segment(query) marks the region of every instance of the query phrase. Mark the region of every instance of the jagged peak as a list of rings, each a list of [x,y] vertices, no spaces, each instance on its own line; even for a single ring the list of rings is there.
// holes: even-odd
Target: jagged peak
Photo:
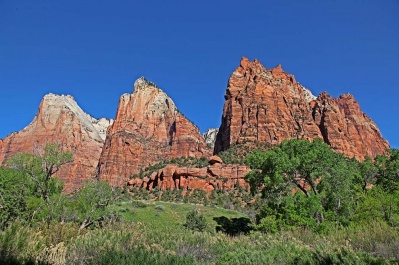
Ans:
[[[47,94],[43,97],[47,99],[56,98],[66,98],[73,99],[74,101],[74,97],[72,95],[68,95],[67,93],[67,95],[61,94],[62,95],[55,94],[50,92],[50,93]]]
[[[305,98],[308,103],[312,101],[317,99],[317,98],[311,91],[311,90],[301,85],[300,85],[305,95]]]
[[[283,73],[284,71],[281,64],[278,64],[276,67],[271,69],[273,72],[279,73]]]
[[[347,93],[342,94],[341,93],[340,98],[354,98],[354,96],[350,93],[349,92]]]
[[[143,89],[147,87],[152,87],[156,88],[160,89],[159,88],[155,83],[148,80],[143,76],[139,77],[134,83],[134,90],[132,91],[137,91],[141,89]]]
[[[247,69],[250,63],[250,62],[248,58],[243,56],[241,59],[240,64],[241,67],[245,69]]]

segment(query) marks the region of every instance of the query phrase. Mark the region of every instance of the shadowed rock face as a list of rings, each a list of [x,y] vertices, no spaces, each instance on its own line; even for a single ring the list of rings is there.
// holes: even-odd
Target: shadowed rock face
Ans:
[[[137,80],[134,85],[134,90],[132,94],[125,94],[121,96],[114,124],[108,130],[106,140],[100,159],[98,167],[98,175],[99,179],[107,181],[113,185],[117,186],[124,185],[127,179],[134,174],[139,173],[140,169],[149,165],[160,161],[182,156],[191,157],[201,157],[210,155],[210,150],[206,148],[206,144],[204,139],[200,134],[199,129],[179,112],[171,98],[169,97],[153,83],[149,82],[142,77]]]
[[[305,139],[310,140],[318,138],[323,139],[336,151],[348,156],[363,160],[365,156],[375,157],[375,155],[384,153],[389,146],[388,142],[382,137],[375,123],[362,112],[357,102],[349,95],[344,95],[337,99],[333,99],[325,93],[316,98],[311,92],[299,84],[292,75],[285,73],[280,65],[272,69],[267,69],[257,60],[250,62],[247,58],[243,58],[240,65],[231,75],[227,87],[221,125],[216,140],[214,152],[218,153],[236,144],[248,142],[261,142],[276,145],[287,139]]]
[[[4,139],[0,141],[0,161],[1,165],[5,165],[8,158],[18,153],[26,152],[35,154],[48,143],[59,143],[63,151],[68,151],[74,153],[74,160],[72,163],[62,166],[56,176],[64,182],[64,188],[67,193],[81,186],[84,180],[95,177],[96,168],[101,152],[104,141],[104,133],[109,125],[112,124],[112,120],[102,119],[97,120],[84,112],[77,104],[72,96],[48,94],[43,99],[40,105],[38,112],[33,120],[27,127],[20,131],[9,135]]]

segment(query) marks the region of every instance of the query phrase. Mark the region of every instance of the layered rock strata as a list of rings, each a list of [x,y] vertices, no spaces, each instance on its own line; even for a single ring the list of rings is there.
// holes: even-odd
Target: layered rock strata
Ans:
[[[0,142],[0,164],[4,166],[9,158],[18,153],[31,153],[35,154],[48,143],[55,143],[60,144],[62,151],[72,152],[74,157],[74,162],[62,166],[56,176],[64,182],[64,186],[65,192],[69,192],[81,186],[85,180],[95,177],[98,162],[104,142],[104,133],[113,120],[101,119],[97,120],[86,113],[80,108],[72,96],[66,95],[47,94],[42,100],[38,112],[33,120],[27,127],[20,131],[11,134]]]
[[[358,103],[349,95],[343,95],[337,99],[331,98],[327,93],[323,93],[316,98],[311,92],[296,81],[293,75],[285,73],[280,65],[272,69],[267,69],[257,60],[250,62],[247,58],[243,58],[240,65],[230,76],[225,96],[226,101],[223,110],[222,121],[216,141],[214,150],[216,154],[236,144],[259,142],[276,145],[287,139],[305,139],[310,140],[318,138],[322,139],[336,151],[350,157],[354,157],[360,160],[367,156],[374,157],[378,154],[384,153],[389,146],[388,142],[384,139],[375,123],[361,111]]]
[[[140,172],[142,168],[160,161],[169,160],[176,157],[199,157],[208,156],[211,152],[206,146],[206,142],[200,133],[198,128],[183,115],[179,112],[172,99],[153,83],[148,81],[144,77],[137,79],[134,85],[134,90],[132,94],[125,94],[121,96],[114,124],[109,127],[103,150],[99,161],[98,170],[98,175],[99,179],[107,181],[112,185],[117,186],[124,185],[130,176]]]

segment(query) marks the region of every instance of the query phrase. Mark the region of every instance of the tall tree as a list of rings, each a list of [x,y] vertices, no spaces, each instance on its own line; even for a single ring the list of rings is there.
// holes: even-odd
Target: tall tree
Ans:
[[[399,189],[399,149],[390,149],[386,155],[378,155],[375,159],[374,164],[378,171],[377,176],[377,184],[381,186],[386,190],[392,192]]]
[[[27,201],[30,194],[29,185],[22,185],[27,182],[28,182],[25,177],[22,173],[16,170],[0,167],[0,229],[3,229],[13,222],[19,218],[24,218],[27,213]]]
[[[59,170],[61,166],[73,161],[73,155],[69,152],[62,152],[60,146],[54,143],[48,143],[43,149],[39,148],[36,149],[37,154],[22,153],[14,155],[7,161],[7,165],[11,168],[15,169],[27,175],[34,182],[37,196],[43,200],[45,206],[49,212],[47,219],[48,223],[50,223],[53,216],[53,212],[51,206],[52,202],[50,200],[51,194],[58,193],[62,190],[62,183],[53,177]]]
[[[303,140],[288,140],[282,142],[279,146],[271,150],[263,152],[257,152],[247,157],[246,161],[252,170],[246,177],[250,184],[253,192],[261,191],[263,198],[269,198],[269,207],[279,209],[279,218],[285,218],[288,214],[287,209],[287,205],[294,202],[288,198],[299,191],[309,200],[310,198],[313,206],[317,201],[320,207],[312,206],[311,208],[317,210],[314,212],[302,213],[306,215],[311,215],[320,223],[324,221],[324,212],[332,212],[336,221],[339,221],[342,216],[347,216],[350,208],[351,199],[350,196],[354,178],[359,178],[359,173],[357,169],[352,167],[345,157],[332,151],[328,146],[320,140],[315,140],[311,142]],[[297,199],[295,202],[308,204],[307,201]]]

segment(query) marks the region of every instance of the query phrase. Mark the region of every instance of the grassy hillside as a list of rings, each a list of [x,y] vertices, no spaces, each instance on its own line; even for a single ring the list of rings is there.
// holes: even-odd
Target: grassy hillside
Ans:
[[[0,264],[77,264],[273,264],[395,264],[387,259],[377,258],[373,255],[385,256],[380,251],[391,251],[385,255],[396,253],[399,237],[396,230],[379,223],[368,224],[362,227],[339,229],[328,234],[321,235],[306,229],[298,229],[269,234],[253,231],[248,234],[238,234],[234,236],[221,232],[216,232],[215,228],[229,222],[216,223],[218,217],[225,217],[224,221],[238,220],[246,217],[241,213],[209,206],[147,201],[124,201],[119,202],[112,206],[113,210],[121,214],[119,220],[103,223],[102,227],[90,229],[80,229],[75,224],[54,222],[48,228],[45,224],[37,223],[31,226],[26,226],[16,222],[0,234]],[[183,226],[187,213],[196,208],[204,215],[209,225],[204,232],[191,231]]]
[[[153,226],[157,227],[162,226],[167,226],[172,228],[181,229],[186,220],[186,214],[196,208],[200,213],[204,215],[209,225],[209,231],[214,231],[218,223],[213,219],[215,218],[224,216],[230,219],[233,218],[248,217],[243,214],[235,211],[217,207],[206,206],[195,204],[190,204],[171,202],[152,201],[136,200],[126,202],[120,202],[113,206],[114,210],[122,214],[123,218],[126,222],[139,222],[147,224],[149,226]]]

